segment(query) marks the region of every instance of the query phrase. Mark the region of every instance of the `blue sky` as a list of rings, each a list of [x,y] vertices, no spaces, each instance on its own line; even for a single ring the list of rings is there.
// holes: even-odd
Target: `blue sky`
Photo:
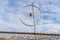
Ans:
[[[0,30],[3,31],[19,31],[19,32],[23,31],[24,33],[24,31],[29,32],[33,32],[33,27],[30,27],[26,26],[20,22],[19,18],[21,17],[18,17],[21,10],[23,6],[30,4],[33,2],[34,4],[35,5],[39,7],[40,8],[43,15],[41,16],[43,16],[42,21],[42,25],[37,25],[36,27],[36,31],[39,32],[45,32],[52,33],[50,32],[55,33],[53,32],[58,33],[60,32],[60,0],[0,0]],[[40,15],[36,15],[38,16]],[[22,19],[24,19],[23,17]],[[27,19],[29,20],[31,19]],[[40,22],[39,20],[38,22]],[[25,17],[25,16],[24,15],[24,17]],[[38,18],[39,17],[37,17],[37,18]],[[31,22],[32,21],[30,21],[30,22]],[[28,23],[28,22],[27,21],[27,23]]]

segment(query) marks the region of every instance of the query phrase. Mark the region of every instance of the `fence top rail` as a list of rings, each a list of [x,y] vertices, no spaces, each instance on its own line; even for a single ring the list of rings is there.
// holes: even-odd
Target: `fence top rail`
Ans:
[[[60,34],[48,33],[40,33],[28,32],[12,32],[4,31],[0,31],[0,33],[9,34],[24,34],[35,35],[42,35],[53,36],[60,36]]]

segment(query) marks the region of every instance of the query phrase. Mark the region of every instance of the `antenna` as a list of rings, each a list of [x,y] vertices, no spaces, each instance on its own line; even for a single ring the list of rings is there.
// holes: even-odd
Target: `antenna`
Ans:
[[[32,4],[32,11],[33,17],[34,29],[34,33],[36,33],[36,29],[35,22],[34,11],[33,2]],[[35,40],[36,40],[36,36],[35,35]]]
[[[41,12],[41,10],[39,9],[40,8],[34,5],[33,4],[33,3],[29,5],[27,5],[21,8],[23,9],[21,11],[18,15],[20,20],[22,24],[27,25],[25,26],[31,27],[35,25],[39,25],[37,24],[41,23],[41,19],[40,19],[42,15]],[[38,19],[39,22],[37,22]],[[37,14],[37,12],[38,12],[38,13]]]
[[[34,33],[36,33],[36,25],[38,25],[41,22],[41,19],[40,19],[42,15],[41,15],[41,10],[39,9],[39,7],[35,6],[32,1],[32,4],[29,5],[27,5],[22,8],[21,13],[19,13],[20,20],[22,22],[22,24],[24,24],[25,26],[32,27],[33,25],[34,29],[33,30],[34,30]],[[35,35],[35,40],[36,40],[36,35]],[[27,23],[27,21],[29,22]],[[37,22],[37,21],[39,21]],[[39,22],[39,23],[38,22]]]

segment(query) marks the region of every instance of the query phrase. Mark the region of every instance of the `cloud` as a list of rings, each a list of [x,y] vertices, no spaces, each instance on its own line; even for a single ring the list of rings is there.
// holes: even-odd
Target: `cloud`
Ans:
[[[60,25],[58,24],[54,24],[50,23],[52,24],[46,24],[42,26],[46,26],[44,27],[49,28],[51,29],[45,31],[49,32],[53,32],[51,33],[55,32],[58,33],[60,28]]]
[[[6,31],[30,31],[31,32],[31,29],[33,31],[33,28],[30,27],[28,27],[24,25],[22,23],[21,24],[19,19],[17,19],[17,15],[16,14],[18,14],[18,12],[15,11],[20,10],[18,8],[20,8],[20,6],[18,6],[15,4],[16,6],[19,7],[16,9],[16,7],[13,6],[13,7],[10,5],[11,7],[8,6],[10,4],[8,4],[9,2],[6,3],[6,4],[4,4],[5,1],[0,1],[3,2],[3,3],[0,5],[0,30],[6,30]],[[21,2],[21,3],[19,3],[21,5],[24,4]],[[15,14],[15,13],[17,13]],[[7,1],[8,1],[8,0]],[[7,4],[8,4],[8,5]],[[19,21],[18,21],[19,20]],[[23,30],[24,29],[24,30]]]
[[[18,16],[18,12],[20,12],[21,9],[22,7],[22,6],[29,4],[34,1],[34,5],[38,6],[39,8],[41,8],[43,14],[42,16],[44,16],[44,19],[42,20],[43,21],[43,24],[41,25],[37,25],[36,28],[39,33],[41,31],[42,32],[43,31],[43,32],[46,31],[46,32],[56,32],[56,33],[60,31],[59,28],[60,28],[60,25],[59,24],[58,21],[60,21],[60,14],[59,13],[60,13],[59,9],[60,10],[60,8],[53,4],[48,4],[46,2],[49,2],[45,0],[39,0],[37,1],[37,0],[34,0],[32,1],[32,0],[28,0],[28,1],[25,0],[26,1],[22,0],[21,1],[19,0],[17,1],[17,0],[14,0],[12,1],[12,0],[10,0],[8,1],[8,0],[0,0],[0,3],[1,5],[0,5],[0,25],[1,27],[0,28],[1,30],[6,30],[6,31],[9,30],[10,31],[11,30],[11,31],[14,31],[15,30],[15,31],[26,31],[26,32],[28,31],[28,32],[31,32],[32,31],[33,32],[34,29],[33,29],[33,27],[28,27],[28,26],[26,26],[20,22],[19,17],[17,17]],[[25,19],[22,20],[27,21]],[[29,23],[29,22],[26,22]],[[49,1],[50,2],[50,0]],[[19,2],[18,2],[19,1]],[[26,2],[27,2],[27,3]],[[28,10],[29,11],[29,10]],[[23,17],[23,16],[22,16]],[[31,21],[30,21],[31,22]],[[58,24],[57,24],[58,23]],[[23,30],[24,29],[24,30]]]

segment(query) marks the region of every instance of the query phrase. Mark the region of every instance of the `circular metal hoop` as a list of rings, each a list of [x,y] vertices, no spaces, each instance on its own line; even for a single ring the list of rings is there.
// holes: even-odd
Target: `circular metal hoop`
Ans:
[[[21,19],[21,17],[20,16],[21,14],[24,14],[24,13],[22,13],[26,7],[27,8],[27,7],[32,7],[32,5],[27,5],[22,8],[21,12],[19,13],[19,16],[20,18],[19,19],[23,24],[27,26],[34,26],[34,24],[28,24],[28,23],[23,22],[23,20],[25,20],[25,19],[23,19],[23,18]],[[38,14],[40,18],[39,19],[42,17],[42,13],[41,10],[37,6],[33,5],[34,8],[38,9],[39,12],[39,14]],[[33,14],[30,14],[31,17]],[[37,25],[36,23],[35,25]],[[33,21],[35,21],[33,20]],[[26,9],[27,10],[27,9]],[[40,14],[40,15],[39,14]],[[23,16],[22,16],[23,17]],[[28,18],[27,18],[28,19]],[[23,20],[22,20],[23,19]],[[41,21],[41,20],[40,20]]]

